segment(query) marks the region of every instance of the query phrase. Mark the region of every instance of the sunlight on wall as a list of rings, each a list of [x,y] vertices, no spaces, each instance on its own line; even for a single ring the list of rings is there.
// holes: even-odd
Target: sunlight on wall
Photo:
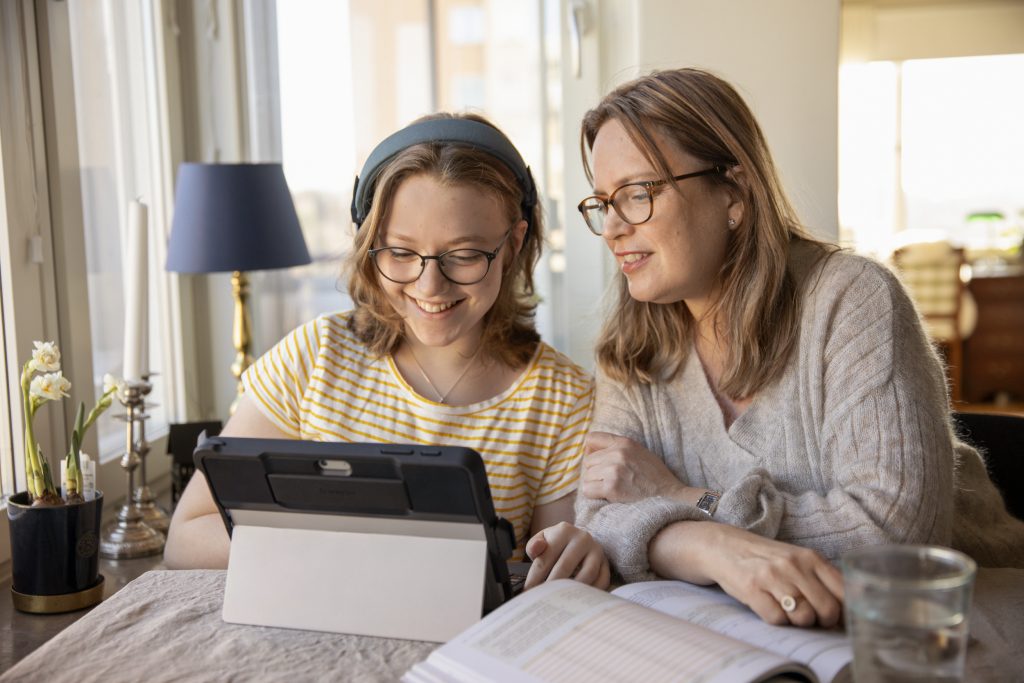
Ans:
[[[897,152],[896,117],[897,67],[891,62],[874,62],[867,64],[845,65],[840,68],[839,133],[839,198],[840,238],[843,243],[865,253],[877,253],[884,249],[893,231],[896,220],[896,168]]]

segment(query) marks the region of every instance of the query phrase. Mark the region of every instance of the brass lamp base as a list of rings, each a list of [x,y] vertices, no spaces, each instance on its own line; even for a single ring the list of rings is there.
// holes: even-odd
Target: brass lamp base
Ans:
[[[97,605],[103,598],[105,579],[101,573],[96,583],[91,587],[79,592],[54,595],[33,595],[20,593],[12,588],[11,590],[13,605],[19,611],[37,614],[53,614],[78,610]]]
[[[253,362],[253,358],[251,354],[252,346],[251,317],[248,305],[249,290],[249,281],[246,273],[239,271],[234,271],[231,279],[234,304],[233,329],[233,342],[236,352],[236,356],[231,369],[236,381],[237,389],[236,398],[232,401],[229,411],[230,416],[234,414],[240,397],[243,391],[242,375]]]

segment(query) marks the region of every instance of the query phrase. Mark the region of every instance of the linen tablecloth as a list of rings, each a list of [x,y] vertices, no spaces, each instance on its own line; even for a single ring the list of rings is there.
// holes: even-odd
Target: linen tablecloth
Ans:
[[[438,644],[421,642],[223,623],[221,613],[226,572],[222,570],[162,571],[148,571],[3,674],[0,681],[133,683],[137,682],[348,681],[395,681],[415,663],[425,658]]]
[[[426,658],[438,644],[421,642],[230,624],[220,620],[226,572],[222,570],[162,571],[147,572],[0,676],[0,683],[19,681],[58,683],[63,681],[115,683],[125,682],[360,681],[396,681],[413,664]],[[971,614],[971,639],[968,652],[966,681],[1024,683],[1024,569],[981,569],[978,574]]]

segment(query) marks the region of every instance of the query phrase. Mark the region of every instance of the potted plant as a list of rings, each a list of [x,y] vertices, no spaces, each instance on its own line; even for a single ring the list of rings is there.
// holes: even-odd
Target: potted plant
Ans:
[[[86,415],[84,403],[80,403],[62,470],[62,492],[54,485],[51,467],[35,437],[33,422],[36,413],[43,405],[68,397],[71,385],[61,372],[59,348],[54,343],[37,341],[30,360],[23,366],[20,380],[24,417],[26,490],[10,497],[7,502],[12,554],[12,594],[16,609],[32,612],[63,612],[90,606],[102,600],[103,578],[98,572],[98,548],[103,495],[92,486],[87,487],[81,448],[86,431],[111,404],[121,384],[108,374],[104,379],[104,388],[95,406]]]

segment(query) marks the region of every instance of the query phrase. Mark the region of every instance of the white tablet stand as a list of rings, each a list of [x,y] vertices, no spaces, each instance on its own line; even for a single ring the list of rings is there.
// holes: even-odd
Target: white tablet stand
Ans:
[[[270,511],[232,510],[233,529],[222,618],[227,622],[438,642],[445,642],[481,618],[488,571],[487,539],[481,524]]]

